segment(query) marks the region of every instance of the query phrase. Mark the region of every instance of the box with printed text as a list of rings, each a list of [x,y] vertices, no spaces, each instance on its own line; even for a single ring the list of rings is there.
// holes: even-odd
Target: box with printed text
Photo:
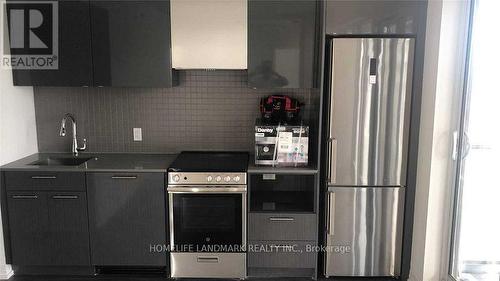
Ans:
[[[276,166],[307,166],[308,162],[309,127],[305,125],[263,125],[257,120],[255,128],[255,165]]]

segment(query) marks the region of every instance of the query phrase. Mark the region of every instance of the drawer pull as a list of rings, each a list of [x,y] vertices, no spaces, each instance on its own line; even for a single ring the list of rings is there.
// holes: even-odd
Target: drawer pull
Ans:
[[[30,178],[35,179],[55,179],[58,177],[54,176],[33,176]]]
[[[54,199],[76,199],[80,198],[76,195],[55,195],[51,197]]]
[[[217,263],[219,262],[219,258],[217,257],[197,257],[197,262],[200,263]]]
[[[15,199],[36,199],[39,197],[36,195],[13,195],[12,198]]]
[[[269,220],[272,221],[285,222],[285,221],[287,222],[296,220],[292,217],[270,217]]]
[[[137,176],[112,176],[112,179],[137,179]]]

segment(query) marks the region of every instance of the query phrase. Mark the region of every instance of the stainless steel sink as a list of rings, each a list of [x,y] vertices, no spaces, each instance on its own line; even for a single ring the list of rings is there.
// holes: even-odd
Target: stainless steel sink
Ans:
[[[31,165],[46,166],[77,166],[82,164],[93,158],[78,158],[72,157],[74,158],[68,157],[50,157],[45,159],[36,161],[32,163],[29,164]]]

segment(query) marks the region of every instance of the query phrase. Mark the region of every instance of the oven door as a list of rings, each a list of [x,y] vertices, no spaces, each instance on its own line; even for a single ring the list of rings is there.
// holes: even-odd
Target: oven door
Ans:
[[[170,242],[171,250],[175,252],[242,252],[246,244],[246,188],[238,187],[195,187],[189,186],[184,187],[177,186],[168,188],[169,198]]]

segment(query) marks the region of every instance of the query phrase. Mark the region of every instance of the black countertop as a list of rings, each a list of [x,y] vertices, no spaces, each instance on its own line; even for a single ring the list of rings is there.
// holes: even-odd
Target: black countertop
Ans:
[[[52,171],[97,172],[159,172],[166,173],[169,167],[179,154],[152,154],[130,153],[80,153],[78,158],[87,158],[91,157],[92,159],[78,166],[56,166],[34,165],[32,163],[45,160],[48,158],[72,158],[72,153],[37,153],[7,164],[0,167],[0,171]],[[254,159],[251,155],[248,162],[248,174],[271,173],[294,174],[314,174],[318,173],[317,167],[280,167],[258,166],[254,165]]]
[[[74,157],[69,153],[37,153],[7,164],[0,167],[1,171],[47,171],[102,172],[161,172],[165,173],[170,165],[177,155],[175,154],[147,154],[117,153],[83,153],[79,154],[78,158],[86,158],[91,157],[92,159],[78,166],[57,166],[33,165],[32,163],[45,160],[48,158],[69,158]]]

